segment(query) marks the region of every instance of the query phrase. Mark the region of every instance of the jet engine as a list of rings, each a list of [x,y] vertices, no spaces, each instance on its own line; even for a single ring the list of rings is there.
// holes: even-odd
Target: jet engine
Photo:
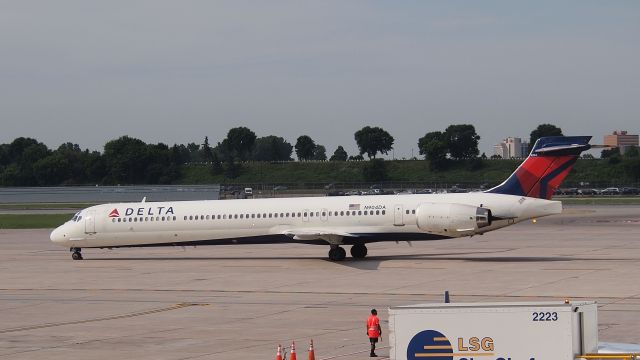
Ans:
[[[473,235],[478,229],[492,225],[491,224],[492,217],[490,209],[463,204],[447,203],[425,203],[418,206],[416,213],[417,226],[420,230],[431,233],[455,237]]]

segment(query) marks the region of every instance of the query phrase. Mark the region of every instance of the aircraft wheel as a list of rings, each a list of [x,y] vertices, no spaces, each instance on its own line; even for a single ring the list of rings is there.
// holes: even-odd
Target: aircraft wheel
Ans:
[[[83,258],[80,252],[76,251],[72,253],[72,259],[75,260],[83,260]]]
[[[334,247],[336,248],[331,248],[329,251],[329,259],[333,261],[341,261],[345,259],[346,257],[346,251],[341,247]]]
[[[352,246],[350,252],[353,258],[360,259],[365,258],[367,255],[368,251],[366,245],[362,244],[357,244]]]

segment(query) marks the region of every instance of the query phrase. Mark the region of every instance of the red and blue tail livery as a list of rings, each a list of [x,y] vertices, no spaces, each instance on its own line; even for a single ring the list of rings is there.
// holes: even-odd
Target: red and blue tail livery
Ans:
[[[545,199],[550,199],[570,171],[582,152],[592,148],[589,144],[591,136],[560,136],[556,137],[544,137],[537,140],[529,156],[505,182],[487,191],[489,193],[505,194],[522,196]]]

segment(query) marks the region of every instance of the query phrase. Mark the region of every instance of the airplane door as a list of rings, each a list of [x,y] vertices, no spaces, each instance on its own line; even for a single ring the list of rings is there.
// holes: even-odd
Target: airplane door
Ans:
[[[321,215],[321,219],[324,223],[325,222],[328,220],[328,210],[326,209],[322,209]]]
[[[88,211],[85,217],[85,233],[90,234],[96,233],[95,228],[95,211]]]
[[[307,209],[305,209],[303,213],[303,222],[308,222],[309,220],[309,210]]]
[[[394,225],[397,226],[404,226],[403,217],[403,205],[395,205],[394,216]]]

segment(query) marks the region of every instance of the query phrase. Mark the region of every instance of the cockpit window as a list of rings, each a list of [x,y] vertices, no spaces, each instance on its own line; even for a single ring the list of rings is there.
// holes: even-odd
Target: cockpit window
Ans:
[[[71,220],[71,221],[76,222],[79,220],[79,212],[77,213],[75,213]]]

